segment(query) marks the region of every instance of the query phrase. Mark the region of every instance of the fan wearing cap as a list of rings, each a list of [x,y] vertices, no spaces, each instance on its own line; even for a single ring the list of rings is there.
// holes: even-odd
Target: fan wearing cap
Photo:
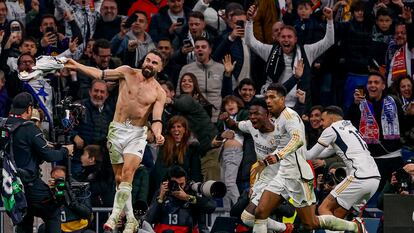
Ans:
[[[43,161],[52,162],[63,160],[73,153],[73,145],[65,145],[58,149],[54,149],[47,146],[47,142],[44,138],[42,133],[38,127],[30,120],[32,116],[34,103],[31,94],[24,92],[15,96],[12,102],[12,106],[9,117],[5,123],[14,126],[19,124],[18,128],[13,132],[12,136],[13,142],[12,146],[15,163],[17,168],[21,170],[23,175],[20,176],[23,182],[28,206],[27,213],[24,218],[22,223],[18,224],[18,232],[31,232],[33,228],[33,220],[34,216],[40,217],[46,224],[46,232],[60,232],[60,212],[58,207],[55,203],[51,192],[47,184],[42,181],[39,166]]]

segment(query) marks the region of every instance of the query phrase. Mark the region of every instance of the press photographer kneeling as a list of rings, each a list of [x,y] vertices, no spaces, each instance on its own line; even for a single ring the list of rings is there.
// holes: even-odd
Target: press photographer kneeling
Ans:
[[[48,146],[47,142],[44,138],[42,132],[30,120],[32,114],[34,102],[32,97],[27,91],[19,94],[13,99],[11,113],[6,122],[7,125],[20,126],[12,133],[12,147],[15,163],[24,186],[25,195],[28,207],[27,212],[23,220],[17,227],[17,232],[33,232],[33,226],[34,216],[40,217],[45,222],[46,232],[60,232],[60,212],[59,207],[55,201],[52,193],[47,184],[41,180],[40,164],[45,161],[50,162],[59,161],[65,159],[73,153],[73,145],[64,145],[59,149],[55,149]]]
[[[187,175],[184,169],[179,166],[173,166],[168,172],[165,181],[161,182],[160,189],[156,193],[148,211],[146,219],[149,223],[154,224],[154,231],[157,233],[167,233],[171,232],[180,233],[188,233],[196,229],[198,216],[214,212],[217,203],[210,197],[224,197],[226,190],[224,183],[211,181],[202,184],[198,183],[191,183],[191,181],[187,181]]]
[[[51,178],[48,184],[54,196],[56,202],[60,207],[61,228],[62,232],[90,233],[94,233],[94,231],[87,229],[92,216],[92,209],[90,201],[90,197],[89,184],[86,182],[82,182],[68,181],[66,168],[62,166],[55,166],[51,172]],[[39,228],[38,233],[45,233],[44,228],[44,223]]]
[[[402,168],[400,168],[392,174],[391,181],[387,181],[387,182],[380,197],[378,201],[378,205],[380,209],[383,209],[383,194],[396,194],[405,195],[414,194],[414,178],[413,180],[414,172],[414,158],[412,158],[407,160]]]

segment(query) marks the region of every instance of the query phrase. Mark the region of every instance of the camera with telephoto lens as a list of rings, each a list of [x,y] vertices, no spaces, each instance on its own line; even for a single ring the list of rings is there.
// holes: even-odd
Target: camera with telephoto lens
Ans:
[[[401,191],[407,191],[411,190],[412,184],[411,186],[412,180],[411,175],[404,170],[403,168],[399,168],[395,173],[395,177],[397,181],[397,185],[396,185],[400,192]],[[413,164],[414,162],[414,160],[410,159],[404,163],[404,166],[408,164]]]
[[[61,204],[66,206],[70,206],[72,202],[77,201],[81,203],[83,203],[90,197],[89,184],[88,182],[68,182],[63,178],[58,178],[54,179],[54,185],[52,189],[52,191],[54,194],[55,199],[58,204]]]
[[[219,181],[207,180],[209,181],[203,182],[198,182],[190,181],[188,185],[189,186],[191,190],[206,197],[213,198],[222,198],[226,195],[227,189],[224,183]]]
[[[345,168],[341,167],[338,168],[337,167],[334,173],[332,173],[330,172],[326,174],[324,181],[324,183],[330,186],[334,186],[338,184],[344,180],[347,175]]]

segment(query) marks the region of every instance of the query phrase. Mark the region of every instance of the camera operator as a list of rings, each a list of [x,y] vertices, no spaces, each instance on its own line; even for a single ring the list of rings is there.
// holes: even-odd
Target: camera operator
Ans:
[[[56,201],[60,205],[61,215],[61,228],[62,232],[90,233],[95,232],[88,229],[87,228],[92,215],[92,210],[88,196],[90,196],[88,191],[85,193],[74,192],[71,186],[66,179],[66,168],[62,166],[55,166],[51,172],[51,178],[49,181],[49,186],[53,193]],[[44,223],[39,228],[38,233],[44,233]]]
[[[318,175],[317,180],[317,185],[315,190],[315,194],[317,198],[319,205],[321,204],[323,200],[327,197],[330,192],[335,189],[335,188],[346,176],[346,169],[343,162],[336,162],[330,165],[327,171],[323,173]]]
[[[162,182],[160,186],[160,189],[156,194],[151,204],[147,214],[146,221],[154,225],[154,231],[158,233],[174,232],[183,233],[192,232],[197,225],[197,220],[199,215],[211,213],[215,210],[216,204],[213,199],[205,196],[200,196],[187,185],[187,175],[184,169],[179,166],[173,166],[168,172],[166,181]]]
[[[59,149],[55,149],[48,147],[47,142],[44,138],[42,132],[30,120],[32,113],[34,103],[31,94],[24,92],[15,96],[12,103],[11,113],[5,124],[12,125],[21,124],[13,133],[12,138],[13,141],[12,148],[16,165],[18,169],[19,175],[23,183],[28,206],[28,211],[23,220],[17,227],[17,232],[32,232],[34,216],[42,218],[46,225],[46,232],[60,232],[60,213],[58,205],[54,201],[52,193],[47,184],[42,181],[39,166],[43,161],[52,162],[66,159],[68,155],[72,155],[73,151],[73,145],[64,145]]]
[[[414,194],[414,178],[413,180],[414,172],[414,157],[405,161],[405,165],[394,172],[392,174],[391,180],[386,183],[384,188],[378,200],[378,208],[383,210],[383,202],[384,194],[394,194],[407,195]]]
[[[396,171],[392,173],[391,180],[387,181],[381,193],[378,198],[377,205],[378,209],[384,210],[384,194],[414,195],[414,157],[406,161],[404,166],[400,168]],[[384,220],[385,219],[381,218],[378,228],[378,232],[383,232],[384,224]],[[413,213],[413,222],[414,220],[414,211]]]

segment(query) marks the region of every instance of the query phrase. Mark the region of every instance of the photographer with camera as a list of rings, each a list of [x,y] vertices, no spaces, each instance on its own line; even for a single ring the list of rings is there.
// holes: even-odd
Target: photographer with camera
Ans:
[[[189,185],[186,172],[181,166],[173,166],[169,171],[166,177],[166,180],[161,183],[160,188],[157,192],[150,206],[145,220],[154,225],[154,231],[157,233],[173,232],[184,233],[192,232],[197,226],[198,215],[211,213],[216,209],[216,203],[212,198],[205,195],[206,194],[213,194],[203,191],[204,195],[197,195],[199,193],[191,188],[193,187],[199,190],[197,191],[206,190],[202,187],[206,187],[209,185]]]
[[[316,181],[317,185],[315,189],[315,193],[318,203],[319,206],[322,202],[329,194],[339,183],[343,181],[346,176],[346,168],[344,163],[338,162],[334,162],[336,163],[331,164],[327,170],[326,172],[319,174]]]
[[[48,184],[58,205],[60,205],[61,214],[60,218],[62,222],[61,227],[62,232],[93,233],[94,231],[87,229],[92,216],[92,210],[90,200],[89,198],[90,194],[87,188],[88,186],[86,182],[81,185],[77,182],[71,182],[74,180],[66,180],[67,172],[65,167],[61,166],[55,166],[51,172],[51,178]],[[44,233],[44,224],[39,227],[38,233]],[[71,187],[76,184],[76,187]]]
[[[27,91],[19,94],[13,99],[11,113],[5,124],[17,127],[11,136],[12,144],[11,150],[13,151],[15,163],[24,186],[24,190],[28,205],[27,212],[23,220],[17,227],[17,232],[22,233],[32,232],[34,216],[40,217],[45,222],[46,232],[60,232],[60,213],[58,204],[54,200],[53,195],[47,184],[42,181],[39,166],[43,161],[52,162],[63,160],[73,153],[73,145],[64,145],[59,149],[50,148],[44,138],[42,133],[30,119],[32,114],[34,102],[32,97]]]
[[[404,166],[396,170],[392,175],[390,182],[387,181],[378,200],[378,208],[383,210],[384,194],[394,194],[407,195],[414,194],[414,184],[413,186],[414,180],[413,178],[414,174],[414,157],[413,157],[405,162]]]

